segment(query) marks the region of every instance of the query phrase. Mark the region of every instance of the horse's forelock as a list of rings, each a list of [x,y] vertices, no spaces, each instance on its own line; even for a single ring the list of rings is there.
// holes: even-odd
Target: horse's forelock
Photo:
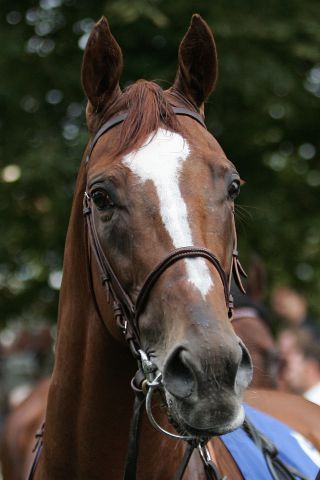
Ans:
[[[118,139],[115,143],[114,156],[118,156],[137,149],[142,146],[145,141],[162,126],[167,129],[176,132],[181,132],[181,127],[173,110],[162,88],[153,81],[140,80],[125,89],[108,111],[108,118],[122,111],[128,111],[128,116],[121,126],[121,130]]]

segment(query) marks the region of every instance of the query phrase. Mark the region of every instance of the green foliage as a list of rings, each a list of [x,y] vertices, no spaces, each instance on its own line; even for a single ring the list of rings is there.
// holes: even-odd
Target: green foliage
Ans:
[[[320,31],[318,24],[320,5],[317,0],[265,1],[236,0],[211,2],[178,0],[112,0],[106,1],[62,0],[7,0],[1,2],[0,57],[0,106],[1,110],[0,181],[0,212],[2,223],[0,242],[0,277],[2,324],[18,318],[27,321],[47,319],[55,321],[64,241],[76,173],[87,138],[84,117],[85,102],[80,86],[80,71],[82,51],[93,23],[104,13],[108,18],[113,32],[123,49],[125,58],[124,85],[141,77],[159,80],[165,87],[173,80],[176,69],[177,48],[194,11],[201,13],[214,31],[220,59],[219,85],[207,106],[207,123],[246,181],[237,209],[241,251],[247,258],[253,249],[266,260],[270,287],[283,283],[294,286],[305,293],[314,311],[320,313],[318,294],[320,287],[320,217],[317,210],[320,190],[319,125],[320,72],[319,55]]]

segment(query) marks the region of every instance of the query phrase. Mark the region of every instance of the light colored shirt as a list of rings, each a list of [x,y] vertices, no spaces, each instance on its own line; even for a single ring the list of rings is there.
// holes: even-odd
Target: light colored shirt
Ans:
[[[305,392],[304,392],[303,396],[308,400],[319,405],[320,405],[320,382],[319,382],[311,388]]]

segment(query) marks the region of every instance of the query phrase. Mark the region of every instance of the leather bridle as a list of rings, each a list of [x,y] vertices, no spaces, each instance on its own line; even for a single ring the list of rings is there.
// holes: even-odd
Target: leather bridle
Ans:
[[[114,315],[117,323],[123,332],[135,357],[140,359],[140,339],[138,321],[141,314],[146,305],[149,295],[160,276],[172,265],[182,259],[200,257],[204,258],[214,266],[218,273],[223,286],[228,317],[232,318],[233,304],[233,298],[231,294],[231,287],[232,275],[241,292],[245,293],[241,280],[241,276],[247,277],[238,259],[236,228],[235,230],[234,214],[232,218],[232,226],[234,242],[230,270],[227,276],[217,257],[209,250],[203,247],[188,246],[175,249],[156,265],[145,279],[135,302],[133,302],[116,275],[102,248],[92,214],[92,199],[87,190],[84,194],[83,203],[83,211],[86,221],[90,247],[95,257],[101,276],[101,280],[107,294],[108,303],[112,297]],[[94,148],[98,141],[102,136],[127,118],[127,113],[125,112],[114,116],[104,123],[92,140],[86,156],[86,164],[88,163]],[[197,113],[189,109],[172,107],[175,114],[187,116],[195,120],[206,128],[202,117]]]
[[[145,307],[151,292],[157,281],[164,272],[175,263],[183,259],[201,257],[210,262],[215,268],[218,273],[223,287],[228,317],[232,318],[233,299],[230,291],[231,287],[232,275],[241,291],[245,293],[241,280],[241,276],[246,276],[238,259],[237,240],[233,210],[232,215],[233,250],[229,274],[226,274],[219,260],[211,251],[204,247],[190,246],[175,249],[156,265],[144,280],[135,302],[130,297],[123,287],[102,248],[96,228],[92,212],[92,198],[88,190],[84,192],[83,205],[83,213],[86,220],[90,249],[94,254],[101,276],[101,281],[106,291],[108,303],[112,302],[114,317],[117,323],[130,347],[132,353],[138,362],[138,370],[132,382],[132,387],[135,393],[135,403],[130,432],[127,462],[124,476],[124,480],[134,480],[136,476],[139,428],[142,407],[146,402],[146,411],[152,425],[160,431],[174,438],[186,440],[189,444],[182,463],[175,479],[182,479],[194,447],[198,448],[201,456],[208,479],[220,479],[220,475],[211,461],[209,453],[204,444],[202,444],[192,436],[185,436],[173,434],[159,426],[152,415],[151,406],[152,393],[157,389],[162,389],[162,377],[141,347],[139,327],[139,318]],[[99,130],[90,144],[86,158],[86,165],[90,160],[91,155],[95,146],[101,137],[113,128],[127,119],[127,113],[124,112],[110,118]],[[172,107],[174,114],[190,117],[206,128],[203,118],[197,113],[189,109]]]
[[[138,364],[138,370],[131,383],[135,395],[135,399],[129,437],[127,458],[123,480],[136,480],[137,461],[139,450],[139,434],[141,421],[142,409],[145,403],[148,417],[153,426],[160,432],[173,438],[185,440],[187,444],[185,453],[174,480],[182,480],[194,449],[198,449],[204,468],[205,474],[208,480],[226,480],[226,476],[222,478],[217,468],[212,461],[205,442],[191,436],[173,434],[160,427],[154,418],[151,409],[152,396],[154,391],[163,389],[162,376],[147,355],[141,348],[138,322],[152,290],[160,276],[172,265],[182,259],[189,258],[202,257],[211,263],[217,271],[223,286],[228,316],[232,318],[233,306],[233,299],[231,293],[232,276],[240,290],[245,293],[241,280],[241,276],[247,277],[238,260],[237,241],[234,217],[232,214],[233,246],[231,265],[227,276],[217,257],[209,250],[203,247],[188,246],[175,249],[156,265],[146,278],[139,292],[136,302],[132,300],[121,284],[102,248],[92,214],[92,199],[89,193],[85,190],[83,201],[83,212],[86,222],[90,248],[94,255],[101,275],[101,282],[105,289],[108,303],[112,302],[114,316],[117,324],[122,331]],[[277,449],[246,419],[244,425],[245,430],[265,456],[270,472],[275,480],[280,480],[278,474],[285,473],[287,479],[294,480],[295,476],[305,480],[303,475],[284,464],[277,456]],[[127,112],[123,112],[112,117],[102,125],[94,137],[88,149],[85,162],[89,162],[93,150],[101,136],[127,119]],[[35,455],[29,475],[28,480],[33,480],[43,446],[44,423],[41,429],[36,435]],[[190,117],[206,128],[204,121],[201,115],[189,109],[172,107],[175,114]]]

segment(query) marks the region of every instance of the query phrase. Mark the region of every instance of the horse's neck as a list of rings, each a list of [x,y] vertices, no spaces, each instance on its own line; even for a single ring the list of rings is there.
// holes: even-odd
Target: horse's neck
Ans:
[[[36,478],[46,480],[57,478],[61,480],[82,479],[120,480],[125,465],[133,398],[130,382],[137,365],[127,346],[122,344],[111,336],[97,314],[97,310],[88,288],[81,289],[82,295],[72,295],[72,282],[67,288],[62,288],[59,319],[59,330],[56,351],[56,362],[48,402],[44,446]],[[139,480],[173,478],[173,473],[179,465],[183,447],[160,435],[144,419],[140,439]],[[84,280],[82,275],[77,281]],[[69,301],[65,296],[74,299]],[[99,306],[103,309],[102,301]]]
[[[104,472],[116,463],[123,463],[126,455],[126,441],[131,411],[132,395],[129,389],[131,373],[131,359],[126,349],[120,345],[114,346],[115,342],[106,332],[98,319],[93,317],[92,312],[84,310],[83,318],[71,319],[67,329],[61,322],[56,354],[56,363],[49,395],[46,421],[45,444],[42,463],[45,467],[46,477],[39,478],[104,478],[96,476],[100,466],[104,464]]]

